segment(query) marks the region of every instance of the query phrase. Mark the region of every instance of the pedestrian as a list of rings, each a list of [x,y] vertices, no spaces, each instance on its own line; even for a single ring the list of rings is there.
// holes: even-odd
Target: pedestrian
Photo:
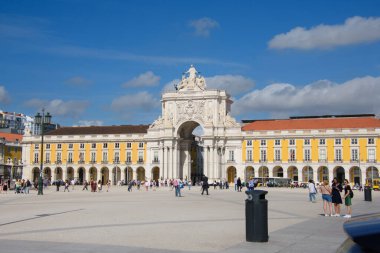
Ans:
[[[242,187],[242,183],[240,177],[238,177],[237,180],[237,191],[240,192],[241,192]]]
[[[91,178],[90,184],[91,186],[91,192],[96,192],[96,181]]]
[[[337,178],[334,178],[332,182],[332,203],[334,204],[334,208],[335,214],[331,216],[341,217],[340,216],[340,206],[342,203],[341,193],[343,189],[340,183],[338,182]]]
[[[6,195],[8,190],[8,186],[7,182],[3,182],[2,188],[3,192],[5,192]]]
[[[189,179],[187,183],[188,183],[188,189],[191,190],[192,183],[193,182]]]
[[[249,191],[253,191],[254,189],[254,180],[252,176],[248,182],[248,187],[247,187]]]
[[[238,191],[238,187],[237,182],[238,179],[235,175],[234,180],[234,190],[237,191]]]
[[[209,187],[208,183],[208,179],[207,177],[203,177],[202,184],[202,191],[201,195],[203,195],[206,190],[206,194],[209,195],[208,189]]]
[[[175,191],[175,195],[176,197],[180,197],[179,192],[179,183],[177,179],[173,179],[175,180],[172,180],[172,184]]]
[[[58,181],[55,181],[56,186],[56,190],[58,193],[60,186],[60,182],[61,184],[60,180],[56,180]]]
[[[351,218],[352,212],[352,202],[351,200],[353,196],[353,193],[350,185],[348,180],[346,178],[344,181],[345,188],[344,186],[344,194],[345,204],[347,211],[346,216],[345,214],[344,218]]]
[[[31,183],[29,179],[27,179],[25,185],[25,192],[23,193],[28,194],[29,194],[30,186],[31,188]]]
[[[71,180],[72,190],[74,190],[74,187],[76,183],[76,180],[74,179]]]
[[[132,180],[131,180],[128,185],[128,192],[131,192],[132,190],[133,185],[134,181]]]
[[[111,180],[108,180],[107,185],[107,192],[109,192],[111,184]]]
[[[308,182],[309,196],[309,198],[310,202],[315,203],[316,203],[316,198],[317,190],[315,186],[314,181],[310,179]]]
[[[324,212],[324,216],[331,216],[333,215],[332,208],[332,196],[331,198],[332,191],[331,187],[329,185],[327,180],[324,180],[320,187],[319,188],[322,195],[323,205]]]
[[[148,190],[150,186],[150,181],[148,180],[144,182],[146,183],[144,184],[145,186],[146,191],[148,191]]]
[[[84,180],[83,185],[83,187],[82,192],[84,190],[88,191],[88,184],[87,180]]]
[[[69,181],[67,180],[66,179],[65,184],[64,192],[67,190],[69,193]]]
[[[101,192],[102,188],[102,181],[100,180],[98,180],[98,184],[97,185],[99,194]]]

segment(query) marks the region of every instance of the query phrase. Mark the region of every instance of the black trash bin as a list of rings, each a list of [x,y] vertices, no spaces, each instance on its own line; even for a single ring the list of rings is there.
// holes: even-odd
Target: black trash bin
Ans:
[[[372,201],[372,197],[371,188],[372,187],[366,186],[364,188],[364,200],[367,201]]]
[[[246,217],[246,241],[251,242],[268,242],[268,201],[265,199],[265,195],[269,192],[261,190],[256,190],[252,191],[248,191],[244,192],[249,196],[246,200],[246,209],[245,213]]]

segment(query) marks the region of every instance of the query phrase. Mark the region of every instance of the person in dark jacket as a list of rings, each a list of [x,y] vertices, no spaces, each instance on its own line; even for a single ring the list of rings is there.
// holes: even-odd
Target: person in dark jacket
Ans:
[[[241,180],[240,177],[238,177],[237,182],[237,188],[238,192],[241,192],[242,186]]]
[[[201,195],[205,194],[204,193],[205,190],[206,192],[206,194],[209,195],[208,190],[209,187],[208,182],[208,178],[206,177],[204,177],[202,181],[202,191]]]

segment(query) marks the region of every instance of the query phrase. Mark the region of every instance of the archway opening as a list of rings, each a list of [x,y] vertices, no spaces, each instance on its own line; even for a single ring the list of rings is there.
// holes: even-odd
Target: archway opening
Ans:
[[[43,170],[43,178],[46,180],[51,181],[52,178],[51,173],[51,169],[49,167],[45,167]]]
[[[318,169],[318,181],[321,182],[325,181],[325,180],[329,182],[329,177],[328,168],[325,166],[320,166]]]
[[[366,169],[366,173],[367,181],[368,179],[371,183],[373,178],[379,178],[379,171],[376,166],[371,166]]]
[[[97,180],[97,169],[95,167],[91,167],[89,171],[90,175],[90,180],[98,181]]]
[[[247,168],[246,166],[245,175],[245,182],[248,182],[250,178],[251,178],[255,177],[254,172],[254,168],[252,166],[248,166]]]
[[[343,183],[343,182],[345,178],[345,171],[343,167],[339,166],[338,166],[334,168],[334,177],[336,177],[338,181],[338,182]]]
[[[133,169],[130,167],[128,167],[124,169],[124,183],[127,184],[133,179]]]
[[[283,168],[281,166],[277,166],[273,168],[273,176],[276,177],[284,177]]]
[[[70,181],[74,179],[74,169],[72,167],[68,167],[67,170],[67,179]]]
[[[233,166],[231,166],[227,168],[227,179],[229,183],[233,184],[234,182],[234,178],[236,177],[237,173],[236,168]]]
[[[196,121],[186,121],[180,125],[177,131],[178,146],[179,156],[179,173],[178,177],[183,179],[187,179],[190,177],[193,182],[201,181],[204,175],[203,161],[204,151],[200,145],[201,137],[204,133],[202,126]]]
[[[291,167],[288,167],[288,178],[289,178],[293,181],[298,181],[298,171],[297,167],[293,166],[289,166]]]
[[[310,166],[305,166],[304,168],[303,166],[302,173],[302,178],[303,182],[308,182],[309,180],[313,180],[313,168]]]
[[[107,167],[103,167],[101,170],[101,179],[100,179],[102,183],[102,185],[108,184],[107,183],[109,180],[109,169]]]
[[[349,180],[351,183],[360,185],[361,183],[361,170],[358,166],[354,166],[350,168],[349,173]]]
[[[136,172],[137,174],[137,180],[142,181],[140,182],[145,181],[146,177],[145,176],[145,169],[143,167],[139,167]]]
[[[116,166],[117,167],[114,167],[112,171],[113,185],[117,185],[120,180],[121,182],[121,170],[120,168]]]
[[[36,182],[38,180],[40,172],[40,169],[38,167],[34,167],[32,170],[33,182]]]
[[[54,175],[55,173],[55,177],[54,180],[62,180],[63,176],[63,172],[61,167],[57,167],[55,170]]]
[[[160,174],[160,172],[159,167],[155,167],[153,168],[152,169],[152,173],[151,171],[152,175],[152,179],[156,181],[159,180]]]
[[[84,184],[83,183],[86,177],[86,173],[84,168],[82,167],[81,166],[78,170],[78,179],[80,184]]]

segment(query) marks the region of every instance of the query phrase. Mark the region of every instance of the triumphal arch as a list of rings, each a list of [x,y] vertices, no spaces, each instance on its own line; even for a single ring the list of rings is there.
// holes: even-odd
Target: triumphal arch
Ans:
[[[193,180],[198,180],[203,176],[207,176],[209,180],[227,178],[225,164],[233,155],[228,153],[237,151],[241,146],[242,137],[241,126],[234,118],[230,116],[230,112],[232,101],[225,90],[207,89],[205,78],[198,73],[194,66],[191,66],[189,70],[183,74],[182,79],[175,87],[174,91],[164,93],[162,96],[162,114],[150,125],[145,139],[147,142],[147,155],[154,156],[148,161],[159,161],[160,165],[160,177],[165,178],[190,178]],[[154,158],[159,156],[159,160]]]

